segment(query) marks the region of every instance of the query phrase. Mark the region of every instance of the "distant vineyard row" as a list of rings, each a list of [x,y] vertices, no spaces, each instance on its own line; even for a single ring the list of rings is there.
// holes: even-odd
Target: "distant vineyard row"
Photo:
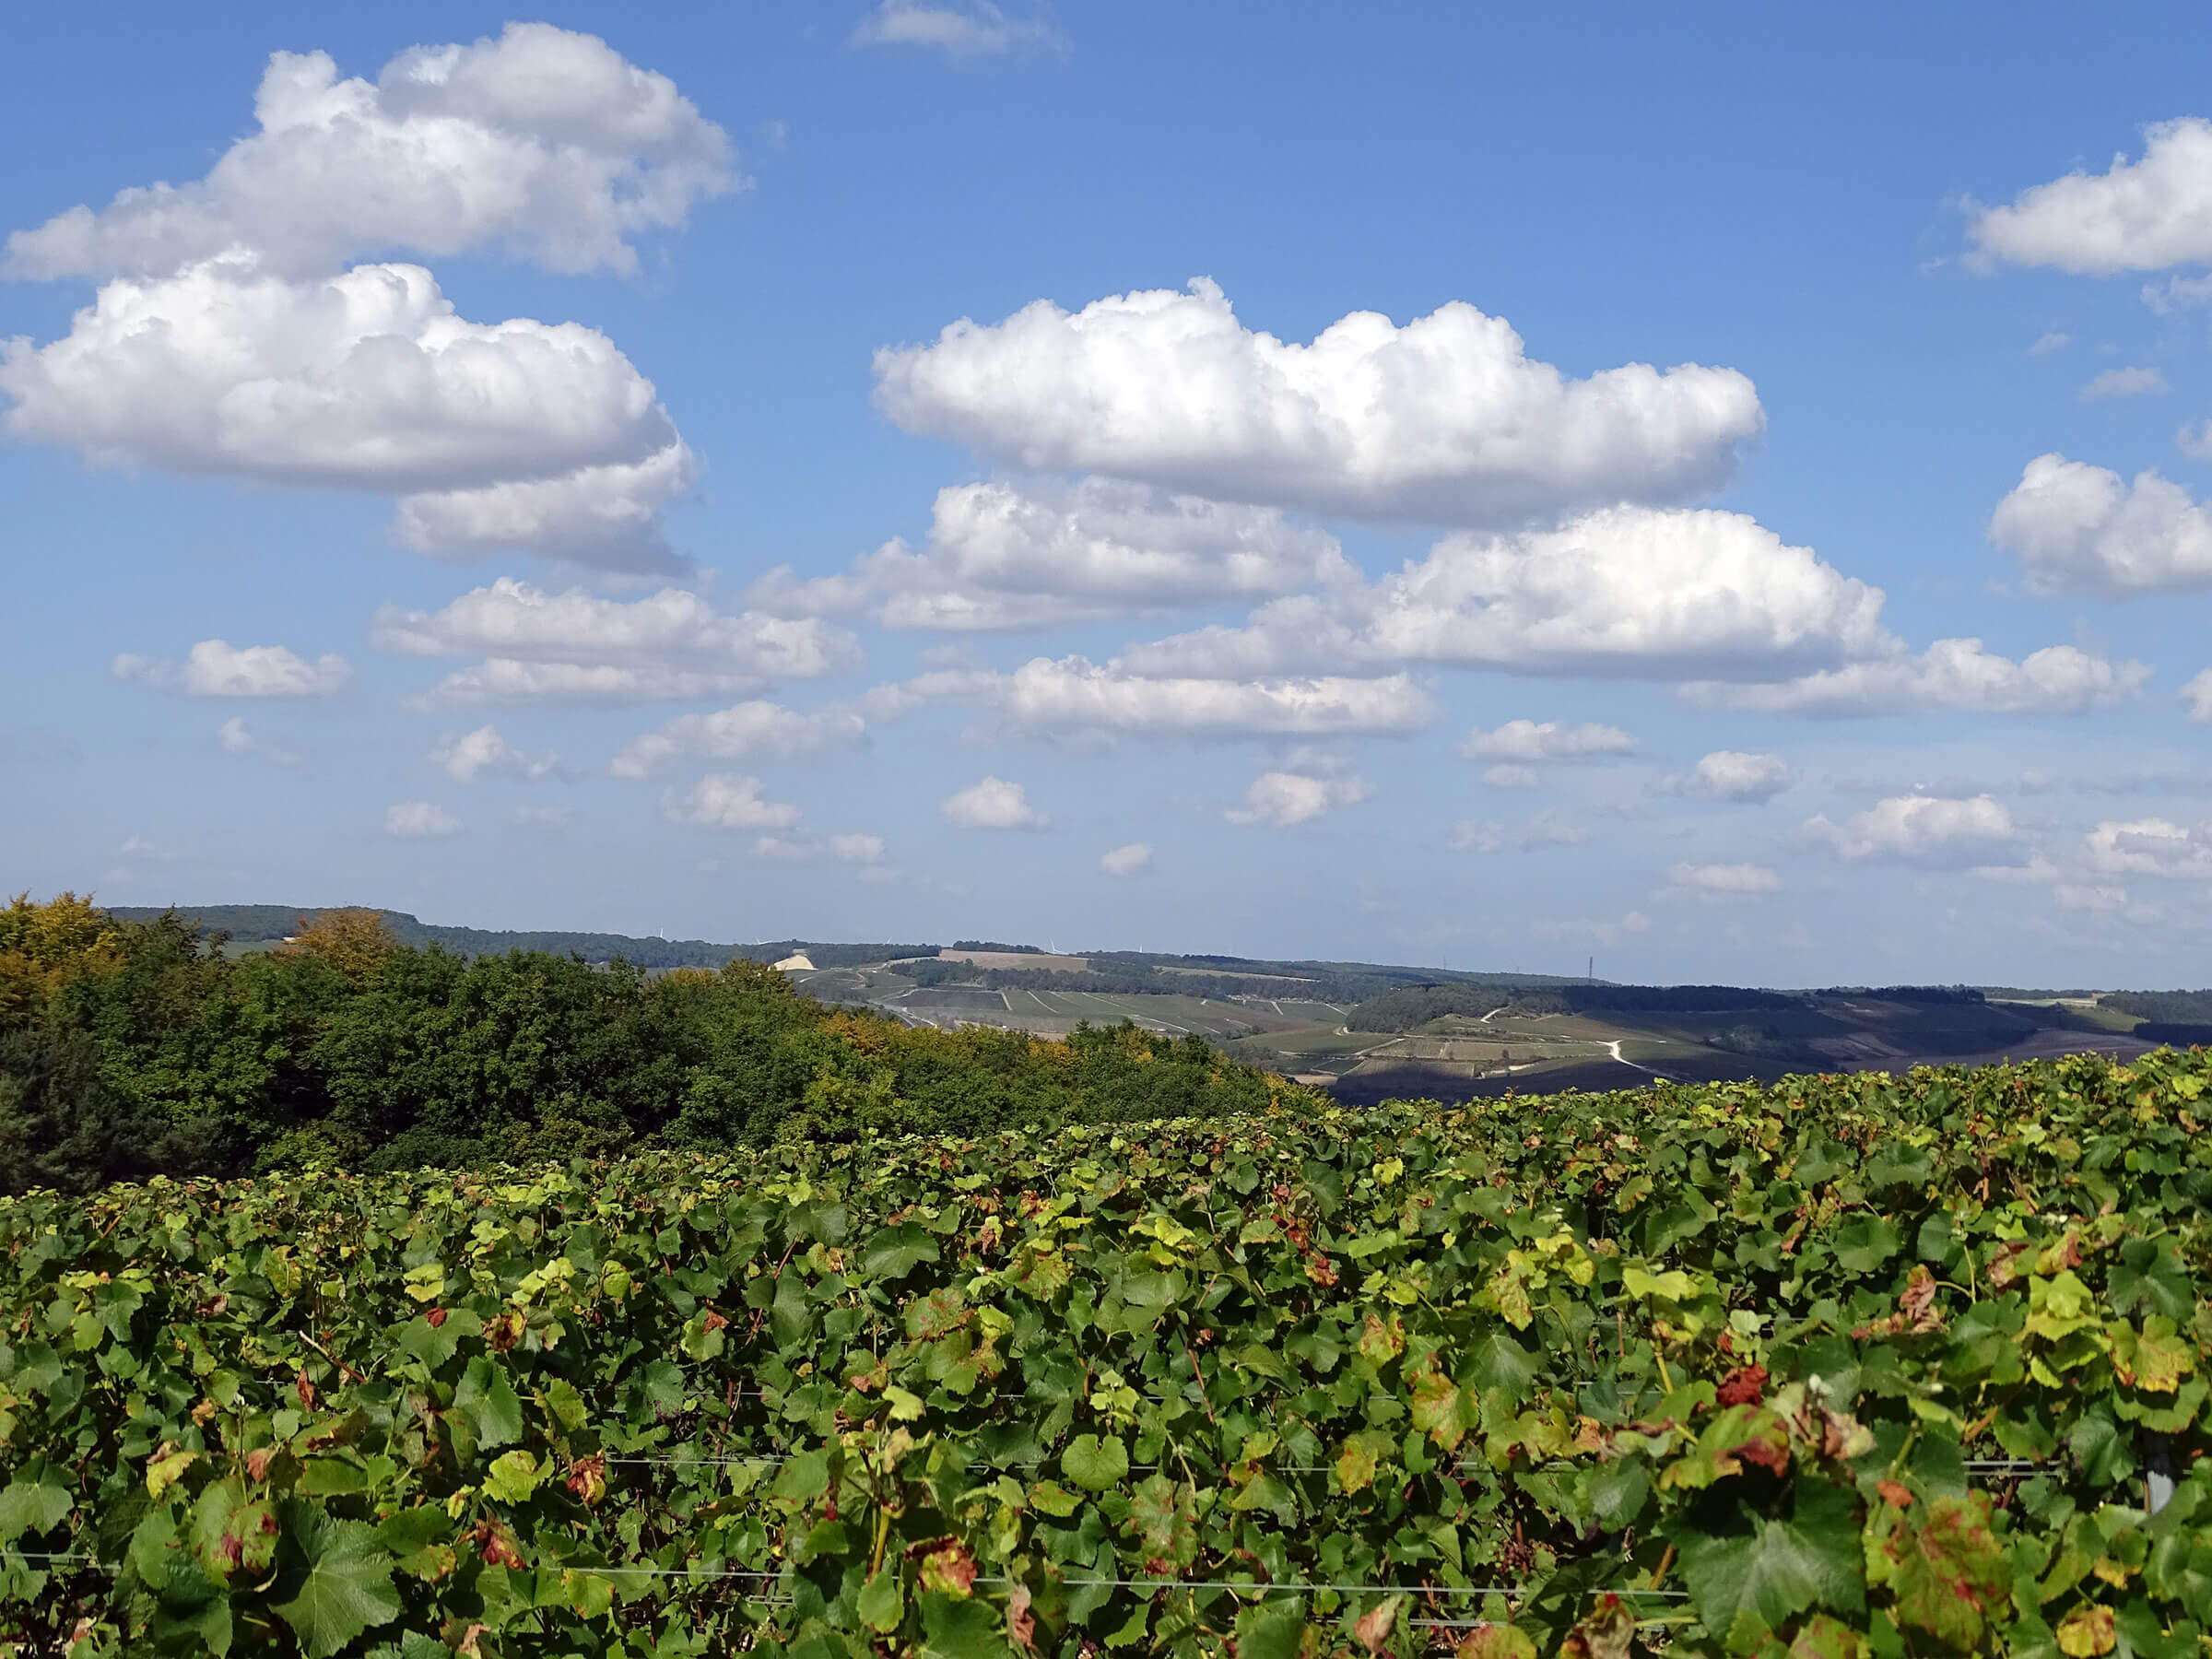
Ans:
[[[1324,1652],[1513,1655],[1960,1653],[2196,1655],[2212,1618],[2212,1307],[2211,1058],[2166,1053],[2119,1069],[2094,1061],[1524,1100],[950,1137],[783,1142],[739,1160],[665,1154],[491,1177],[420,1174],[153,1185],[0,1205],[0,1622],[32,1652],[434,1655],[1166,1653],[1275,1659]]]

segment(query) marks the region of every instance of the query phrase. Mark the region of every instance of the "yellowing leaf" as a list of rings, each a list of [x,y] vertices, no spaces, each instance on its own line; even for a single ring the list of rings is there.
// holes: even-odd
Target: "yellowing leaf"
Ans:
[[[493,1461],[484,1483],[484,1489],[500,1501],[512,1504],[524,1502],[534,1494],[545,1475],[534,1454],[527,1451],[519,1449],[505,1453]]]
[[[1355,1439],[1346,1441],[1339,1453],[1334,1467],[1339,1489],[1347,1494],[1356,1493],[1372,1484],[1379,1466],[1379,1461],[1374,1452]]]
[[[193,1450],[176,1450],[171,1442],[164,1441],[148,1462],[144,1478],[149,1498],[159,1500],[202,1454]]]
[[[2060,1651],[2075,1659],[2088,1659],[2112,1652],[2116,1644],[2114,1613],[2109,1606],[2079,1607],[2059,1623],[2055,1633]]]

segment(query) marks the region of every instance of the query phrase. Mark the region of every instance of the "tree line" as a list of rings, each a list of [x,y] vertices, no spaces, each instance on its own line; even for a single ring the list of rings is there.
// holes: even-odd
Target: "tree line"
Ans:
[[[46,1185],[78,1191],[111,1180],[299,1168],[399,1169],[614,1151],[635,1145],[712,1146],[1219,1114],[1318,1098],[1214,1051],[1200,1038],[1175,1039],[1130,1026],[1080,1029],[1062,1042],[990,1028],[912,1029],[871,1011],[830,1007],[797,993],[782,973],[747,958],[655,973],[625,959],[596,966],[573,954],[522,949],[468,957],[440,943],[403,944],[378,912],[340,910],[301,919],[289,943],[238,957],[176,912],[130,922],[66,893],[41,905],[21,895],[0,912],[0,1192]]]

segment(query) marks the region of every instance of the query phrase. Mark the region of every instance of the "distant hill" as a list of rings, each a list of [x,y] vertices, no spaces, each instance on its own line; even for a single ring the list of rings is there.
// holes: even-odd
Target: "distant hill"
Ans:
[[[741,944],[559,930],[492,930],[427,924],[408,912],[376,908],[398,941],[416,947],[433,943],[471,958],[522,949],[578,956],[595,963],[620,959],[647,969],[718,968],[735,956],[771,962],[803,952],[818,971],[849,968],[904,959],[935,958],[945,949],[1043,958],[1039,967],[1060,965],[1070,959],[1047,957],[1033,944],[961,939],[953,945],[824,942],[794,938]],[[1510,986],[1523,991],[1589,982],[1556,975],[1491,972],[1328,960],[1278,960],[1223,955],[1104,950],[1079,953],[1091,963],[1082,987],[1135,992],[1266,990],[1280,994],[1310,994],[1352,1002],[1401,988],[1432,986]],[[214,904],[173,907],[206,933],[223,933],[235,945],[264,947],[296,934],[301,918],[318,916],[326,907],[265,904]],[[108,906],[109,912],[124,920],[148,922],[164,913],[159,906]],[[1196,975],[1222,981],[1219,986],[1195,983]],[[1253,982],[1241,988],[1226,982],[1238,978]]]
[[[592,932],[491,930],[426,924],[410,913],[378,910],[398,942],[418,947],[433,943],[464,956],[500,955],[517,949],[581,956],[589,962],[606,962],[620,959],[647,969],[687,967],[719,968],[736,956],[771,962],[803,950],[820,969],[879,961],[894,957],[935,957],[939,947],[934,945],[826,943],[793,939],[744,945]],[[206,934],[221,933],[237,944],[276,943],[295,934],[302,917],[312,918],[329,907],[239,904],[174,907]],[[109,912],[122,920],[147,922],[165,913],[160,907],[108,906]]]

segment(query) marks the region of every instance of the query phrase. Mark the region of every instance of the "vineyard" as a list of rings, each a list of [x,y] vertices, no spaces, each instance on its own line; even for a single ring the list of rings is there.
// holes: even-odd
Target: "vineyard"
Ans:
[[[1454,1653],[1482,1659],[1667,1653],[2199,1655],[2212,1624],[2212,1460],[2205,1459],[2212,1283],[2212,1057],[2159,1053],[2121,1069],[2095,1060],[1434,1106],[774,1147],[736,1158],[665,1153],[516,1171],[166,1182],[0,1202],[0,1653],[29,1654],[847,1655]]]

